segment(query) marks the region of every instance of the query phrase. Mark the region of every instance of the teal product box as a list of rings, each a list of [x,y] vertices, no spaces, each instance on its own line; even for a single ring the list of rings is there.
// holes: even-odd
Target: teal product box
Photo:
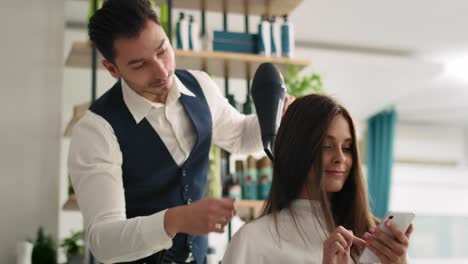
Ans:
[[[243,53],[249,53],[254,54],[258,53],[258,34],[241,33],[237,32],[218,31],[214,31],[213,40],[213,50],[216,51],[234,52]]]

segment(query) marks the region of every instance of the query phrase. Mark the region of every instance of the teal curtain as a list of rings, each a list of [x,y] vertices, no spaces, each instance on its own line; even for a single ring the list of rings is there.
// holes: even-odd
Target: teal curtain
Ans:
[[[367,151],[366,155],[367,159],[367,165],[368,171],[367,176],[370,204],[373,214],[381,219],[387,211],[389,206],[389,201],[392,171],[394,147],[395,131],[397,115],[394,109],[383,111],[373,116],[368,120]]]

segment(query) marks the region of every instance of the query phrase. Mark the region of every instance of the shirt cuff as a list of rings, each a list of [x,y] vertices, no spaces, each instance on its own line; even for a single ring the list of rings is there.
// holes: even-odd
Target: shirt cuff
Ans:
[[[155,248],[161,249],[169,249],[172,245],[172,238],[167,233],[164,227],[164,219],[167,209],[149,216],[143,217],[140,227],[141,236],[142,236],[145,242]]]

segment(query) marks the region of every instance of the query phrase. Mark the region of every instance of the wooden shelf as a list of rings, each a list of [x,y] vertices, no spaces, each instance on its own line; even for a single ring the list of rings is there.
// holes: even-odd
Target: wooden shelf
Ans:
[[[281,0],[221,0],[173,0],[173,7],[175,8],[197,10],[202,10],[216,12],[221,12],[225,11],[228,13],[232,13],[248,15],[261,15],[266,14],[270,16],[280,16],[291,13],[295,8],[301,4],[304,0],[287,0],[289,1]],[[167,1],[161,0],[157,0],[158,5]]]
[[[75,194],[74,194],[70,196],[63,206],[62,209],[66,211],[78,211],[80,210],[78,206]]]
[[[253,78],[255,71],[261,63],[268,62],[275,64],[283,74],[287,69],[287,65],[294,65],[300,69],[302,69],[310,64],[308,61],[304,60],[291,59],[279,57],[266,57],[261,55],[226,52],[210,51],[201,51],[197,52],[191,51],[175,50],[176,62],[178,67],[182,69],[196,69],[203,70],[212,75],[222,77],[249,79]]]
[[[213,12],[223,12],[224,10],[228,13],[244,14],[251,15],[261,15],[266,14],[270,16],[280,16],[291,13],[298,6],[304,1],[302,0],[227,0],[172,0],[173,4],[173,8],[195,10],[197,11],[202,10]],[[168,2],[165,0],[156,0],[158,5]],[[80,0],[84,2],[89,0]]]
[[[194,51],[174,50],[177,68],[184,69],[203,70],[212,75],[219,77],[227,76],[231,78],[240,78],[245,79],[248,77],[252,78],[259,64],[266,62],[274,63],[283,73],[287,69],[287,65],[293,65],[301,69],[309,65],[309,61],[306,60],[292,59],[280,57],[266,57],[261,55],[226,52],[208,51]],[[66,66],[82,68],[91,68],[91,45],[87,42],[75,42],[66,60]],[[103,56],[99,55],[98,62],[98,68],[103,69],[101,62]]]
[[[249,221],[259,216],[260,212],[263,207],[264,201],[260,200],[238,200],[235,204],[236,211],[238,216],[245,221]],[[80,210],[77,203],[76,197],[73,193],[69,198],[63,206],[62,209],[68,211],[78,211]]]

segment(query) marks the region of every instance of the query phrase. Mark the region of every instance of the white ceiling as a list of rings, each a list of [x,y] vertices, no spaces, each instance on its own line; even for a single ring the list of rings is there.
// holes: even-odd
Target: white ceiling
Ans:
[[[404,56],[403,60],[414,61],[413,66],[409,67],[390,61],[385,65],[376,65],[369,61],[369,56],[361,56],[361,64],[352,64],[344,69],[335,68],[333,76],[329,76],[332,86],[341,82],[346,83],[349,87],[336,92],[344,97],[357,113],[367,112],[363,115],[369,114],[369,110],[376,110],[374,106],[369,106],[369,99],[383,105],[396,105],[400,119],[406,121],[468,124],[468,82],[458,82],[445,73],[444,64],[452,59],[468,55],[468,0],[401,0],[385,1],[365,0],[345,1],[329,0],[325,1],[304,0],[303,4],[290,16],[296,27],[296,37],[299,42],[333,50],[369,53],[383,58],[390,54],[398,54]],[[342,64],[346,65],[349,61],[345,59]],[[320,67],[314,69],[320,72]]]
[[[386,1],[364,0],[345,1],[331,0],[304,0],[303,4],[292,13],[291,18],[297,26],[297,38],[303,40],[317,41],[362,46],[407,50],[424,54],[457,52],[461,50],[468,51],[468,37],[466,25],[468,25],[468,0],[398,0]]]
[[[358,117],[364,118],[386,106],[395,105],[401,120],[421,122],[452,123],[462,123],[468,126],[468,82],[458,82],[444,73],[444,63],[451,58],[457,58],[468,54],[468,0],[400,0],[386,1],[364,0],[345,1],[329,0],[304,0],[301,6],[291,13],[290,20],[295,24],[296,40],[300,46],[308,48],[306,52],[298,50],[298,56],[302,55],[313,62],[313,69],[323,75],[326,89],[344,101]],[[87,4],[83,1],[66,0],[67,21],[84,21],[86,17]]]

